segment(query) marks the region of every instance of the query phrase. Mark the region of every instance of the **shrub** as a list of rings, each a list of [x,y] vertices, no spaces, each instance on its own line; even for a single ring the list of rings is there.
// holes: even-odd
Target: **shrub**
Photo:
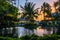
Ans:
[[[55,34],[50,35],[38,36],[33,34],[33,35],[21,37],[23,38],[20,39],[25,40],[56,40],[60,39],[60,36],[59,35],[55,35]]]
[[[30,38],[31,37],[27,35],[20,38],[22,40],[29,40]]]

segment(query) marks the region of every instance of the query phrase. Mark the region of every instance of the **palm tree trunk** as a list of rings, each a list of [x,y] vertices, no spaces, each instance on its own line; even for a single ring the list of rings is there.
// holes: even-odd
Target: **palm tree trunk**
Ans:
[[[55,13],[57,11],[55,6]]]
[[[45,12],[44,14],[44,21],[45,19]]]

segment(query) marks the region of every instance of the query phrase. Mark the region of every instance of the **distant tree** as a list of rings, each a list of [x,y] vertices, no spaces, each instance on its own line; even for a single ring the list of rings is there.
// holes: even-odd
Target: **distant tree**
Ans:
[[[52,18],[51,7],[48,3],[45,3],[45,2],[43,3],[44,6],[43,5],[41,11],[43,11],[44,15],[47,14],[48,19],[49,17]],[[50,28],[53,27],[53,34],[57,33],[55,32],[55,29],[57,25],[57,23],[56,23],[56,19],[54,20],[51,19],[51,20],[49,20],[48,21],[46,20],[46,24],[44,22],[42,22],[43,24],[42,25],[45,25],[44,27],[46,26]],[[58,2],[54,3],[55,10],[57,11],[56,8],[58,6]],[[53,18],[57,17],[57,15],[54,17]],[[45,18],[44,18],[45,21]],[[48,24],[46,25],[46,24]],[[44,16],[45,17],[45,16]],[[50,22],[49,22],[50,21]]]

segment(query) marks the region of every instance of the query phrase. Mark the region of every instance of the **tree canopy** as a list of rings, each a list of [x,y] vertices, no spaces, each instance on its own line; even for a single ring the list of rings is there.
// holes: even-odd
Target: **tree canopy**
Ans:
[[[33,26],[37,24],[34,24],[34,20],[35,22],[34,17],[37,18],[38,17],[38,13],[36,10],[38,10],[38,9],[35,10],[34,7],[35,9],[35,4],[32,2],[28,2],[27,0],[24,6],[21,6],[21,8],[23,12],[23,16],[21,17],[25,18],[26,21],[30,21],[30,23],[26,23],[25,26],[25,28],[29,29],[33,29],[37,27]]]
[[[9,2],[6,1],[8,0],[0,0],[0,26],[3,27],[7,27],[12,26],[10,27],[15,26],[14,23],[16,21],[17,21],[18,9],[19,8],[17,8],[9,3]]]

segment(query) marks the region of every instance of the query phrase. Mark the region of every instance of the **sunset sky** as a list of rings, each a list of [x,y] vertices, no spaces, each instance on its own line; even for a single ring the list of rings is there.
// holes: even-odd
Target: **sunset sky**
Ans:
[[[31,2],[36,3],[35,8],[40,8],[43,3],[45,2],[49,3],[52,7],[53,11],[54,11],[53,3],[59,0],[27,0]],[[35,31],[37,35],[42,35],[46,30],[41,28],[40,30],[38,27],[36,31]],[[39,21],[44,19],[43,13],[41,16],[40,14],[36,20]],[[20,4],[18,4],[23,6],[24,6],[24,5],[26,1],[24,0],[19,0]],[[18,3],[18,2],[17,1],[17,3]],[[20,29],[19,28],[19,30],[20,30]]]
[[[53,3],[59,0],[27,0],[29,1],[35,3],[36,3],[35,8],[40,8],[43,3],[45,2],[49,3],[52,7],[52,8],[54,12]],[[26,0],[19,0],[19,5],[25,6],[24,5],[26,1]],[[37,19],[38,20],[43,20],[43,15],[39,15]],[[18,0],[17,3],[18,5]],[[20,9],[21,9],[21,8],[20,7]]]
[[[39,7],[45,2],[50,3],[48,4],[53,5],[53,2],[58,0],[27,0],[31,2],[36,3],[36,6],[34,7]],[[20,4],[18,5],[25,5],[23,4],[27,1],[23,0],[19,0]]]

